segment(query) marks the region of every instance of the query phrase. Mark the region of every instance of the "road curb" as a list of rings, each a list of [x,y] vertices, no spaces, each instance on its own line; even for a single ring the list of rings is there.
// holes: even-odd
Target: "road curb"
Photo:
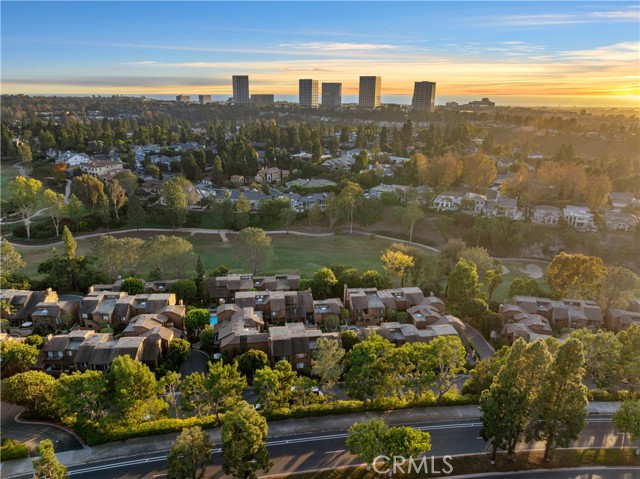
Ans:
[[[25,420],[20,418],[22,412],[17,414],[14,418],[15,422],[22,424],[29,424],[49,426],[63,431],[71,435],[79,442],[83,449],[88,450],[92,449],[88,445],[77,433],[70,429],[52,422],[32,420]]]

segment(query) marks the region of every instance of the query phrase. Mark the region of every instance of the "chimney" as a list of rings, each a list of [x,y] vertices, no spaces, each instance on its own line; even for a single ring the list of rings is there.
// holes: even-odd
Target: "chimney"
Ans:
[[[46,289],[47,294],[51,294],[52,292],[52,287],[51,289],[50,287]]]
[[[89,294],[90,293],[94,292],[94,286],[90,286],[88,290]]]
[[[184,305],[184,302],[181,298],[179,301],[179,305],[182,306]]]

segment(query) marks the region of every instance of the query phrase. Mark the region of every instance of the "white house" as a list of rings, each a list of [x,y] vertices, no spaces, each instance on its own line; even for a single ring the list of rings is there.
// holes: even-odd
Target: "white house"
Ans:
[[[571,225],[578,229],[595,229],[594,221],[594,215],[591,213],[589,208],[581,206],[574,206],[570,205],[563,208],[563,217],[567,224]]]
[[[541,205],[537,205],[530,208],[530,214],[532,222],[536,224],[551,225],[558,225],[559,221],[562,216],[562,211],[558,208],[553,206]]]
[[[84,153],[78,153],[67,151],[58,155],[57,163],[65,162],[69,168],[77,167],[77,166],[88,163],[91,159],[90,156]]]
[[[80,167],[83,172],[91,176],[102,179],[110,177],[123,170],[123,163],[120,161],[94,160],[84,164]]]
[[[639,221],[637,217],[631,214],[620,212],[613,211],[609,210],[604,212],[604,218],[608,229],[614,231],[635,231],[637,227]]]
[[[459,209],[461,205],[464,196],[460,193],[448,192],[444,192],[437,195],[435,199],[432,202],[431,207],[439,211],[454,211]]]

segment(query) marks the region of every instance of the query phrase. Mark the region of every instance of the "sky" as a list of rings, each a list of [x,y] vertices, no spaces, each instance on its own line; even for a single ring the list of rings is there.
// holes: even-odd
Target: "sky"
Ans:
[[[274,93],[277,99],[296,96],[299,78],[312,78],[327,82],[342,82],[345,100],[356,98],[359,75],[381,75],[383,101],[410,97],[415,81],[436,81],[436,104],[488,97],[500,104],[640,107],[640,2],[520,1],[436,2],[101,2],[15,2],[1,1],[1,90],[3,94],[193,94],[231,95],[231,75],[249,74],[251,93]]]

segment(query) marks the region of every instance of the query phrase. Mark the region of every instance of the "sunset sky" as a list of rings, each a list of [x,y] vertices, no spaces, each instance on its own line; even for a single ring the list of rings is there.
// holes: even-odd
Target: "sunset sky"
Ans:
[[[2,2],[1,65],[2,93],[51,94],[231,94],[231,74],[249,74],[251,93],[274,93],[276,97],[297,94],[297,80],[303,78],[342,82],[345,97],[357,94],[359,75],[381,75],[383,99],[412,93],[413,81],[436,81],[438,102],[489,97],[503,104],[640,106],[640,10],[638,2],[365,2],[118,2]]]

